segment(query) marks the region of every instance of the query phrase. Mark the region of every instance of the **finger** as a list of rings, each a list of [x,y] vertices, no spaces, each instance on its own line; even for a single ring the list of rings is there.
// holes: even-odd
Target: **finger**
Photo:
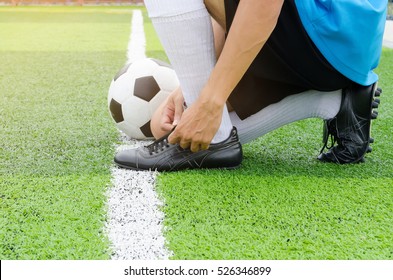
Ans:
[[[161,118],[160,123],[161,129],[170,131],[171,130],[173,129],[173,118],[170,117],[172,116],[166,115],[163,114]]]
[[[181,148],[182,147],[183,149],[187,149],[190,148],[191,144],[191,142],[186,140],[181,139],[179,144]]]
[[[209,148],[209,144],[198,142],[192,142],[190,148],[191,151],[193,152],[197,152],[201,151],[206,150]]]
[[[194,142],[191,143],[190,150],[194,153],[198,152],[200,149],[200,143],[194,141]]]
[[[180,120],[182,115],[184,111],[183,103],[178,102],[175,104],[175,108],[173,125],[176,126]]]
[[[200,146],[200,150],[205,150],[209,149],[209,144],[203,143],[201,143]]]
[[[173,126],[172,122],[166,119],[162,119],[160,122],[160,128],[165,131],[169,131],[173,129],[174,126]]]
[[[169,123],[163,123],[161,124],[161,128],[163,131],[167,131],[168,132],[172,130],[174,126],[173,124]]]
[[[168,140],[168,142],[171,144],[175,144],[179,143],[181,138],[179,138],[181,137],[177,134],[176,129],[169,135]]]
[[[161,117],[163,123],[164,122],[172,123],[174,118],[174,110],[173,110],[169,108],[165,108],[165,111],[164,109]]]

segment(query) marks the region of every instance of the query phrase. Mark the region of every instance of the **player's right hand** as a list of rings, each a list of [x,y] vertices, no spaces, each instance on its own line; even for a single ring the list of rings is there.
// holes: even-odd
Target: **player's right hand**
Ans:
[[[164,106],[162,113],[160,124],[161,129],[165,131],[169,131],[171,130],[177,125],[180,120],[185,108],[184,103],[184,98],[180,87],[179,87],[169,95]]]

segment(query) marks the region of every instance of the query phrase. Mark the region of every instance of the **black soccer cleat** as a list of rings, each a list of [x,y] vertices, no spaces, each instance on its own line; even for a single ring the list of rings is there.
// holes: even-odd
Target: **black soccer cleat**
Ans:
[[[381,95],[382,89],[378,88],[376,83],[369,86],[362,86],[357,84],[353,84],[348,88],[343,90],[342,102],[338,114],[332,119],[325,121],[324,132],[324,145],[318,158],[321,162],[331,162],[341,164],[364,162],[364,158],[365,154],[371,152],[372,150],[369,144],[374,142],[374,139],[370,137],[371,124],[371,120],[376,119],[379,113],[373,110],[378,108],[381,100],[374,98]],[[330,136],[332,143],[330,147],[326,147]],[[329,149],[327,153],[322,153],[325,148]]]
[[[169,134],[157,140],[150,145],[140,148],[121,151],[116,154],[114,161],[119,167],[136,170],[177,171],[187,169],[200,169],[207,168],[230,169],[236,168],[241,164],[242,158],[242,148],[239,141],[236,128],[234,127],[231,132],[230,136],[222,142],[210,145],[208,149],[194,153],[190,150],[181,148],[177,143],[173,145],[168,143],[168,138]]]

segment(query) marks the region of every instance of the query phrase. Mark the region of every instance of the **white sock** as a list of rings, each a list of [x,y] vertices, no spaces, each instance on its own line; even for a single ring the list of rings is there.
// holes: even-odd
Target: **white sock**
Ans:
[[[342,90],[339,90],[331,92],[323,92],[312,90],[289,96],[277,103],[270,105],[253,115],[243,120],[240,119],[235,112],[231,112],[230,115],[233,125],[237,128],[241,144],[249,142],[278,128],[292,122],[308,118],[316,118],[329,119],[334,117],[340,110]]]
[[[205,85],[216,62],[213,33],[212,28],[211,19],[202,0],[192,0],[188,1],[180,0],[147,0],[145,3],[154,26],[157,33],[169,59],[178,77],[186,103],[189,106],[197,99],[204,85]],[[225,106],[221,123],[217,133],[214,137],[212,143],[220,142],[226,139],[229,135],[232,128],[232,125],[227,108]]]

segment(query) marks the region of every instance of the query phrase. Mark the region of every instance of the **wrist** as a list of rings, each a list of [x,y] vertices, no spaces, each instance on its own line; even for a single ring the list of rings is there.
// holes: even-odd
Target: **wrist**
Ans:
[[[200,96],[199,99],[202,104],[207,105],[210,107],[214,107],[216,109],[222,109],[226,103],[227,97],[223,92],[215,88],[208,85],[206,85],[202,91]]]

